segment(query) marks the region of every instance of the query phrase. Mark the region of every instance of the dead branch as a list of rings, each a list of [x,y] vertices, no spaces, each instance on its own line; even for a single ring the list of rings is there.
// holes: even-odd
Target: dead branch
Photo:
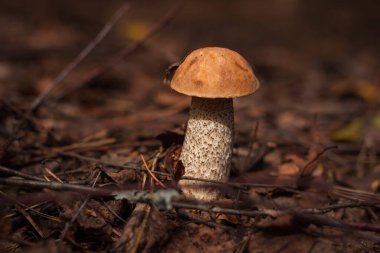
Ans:
[[[313,215],[300,212],[294,212],[295,217],[298,221],[312,224],[320,226],[324,226],[333,227],[340,229],[353,234],[359,237],[378,243],[380,242],[380,237],[376,236],[376,235],[353,230],[354,229],[358,230],[358,228],[354,226],[351,225],[353,224],[346,223],[340,220],[336,220],[332,219],[319,215]],[[361,231],[365,228],[369,228],[369,226],[361,226]],[[371,225],[373,224],[369,224],[367,225]],[[372,231],[374,230],[369,230]]]
[[[39,181],[43,181],[44,182],[45,180],[39,177],[38,177],[21,172],[16,170],[5,167],[0,165],[0,171],[6,174],[20,177],[26,179]]]
[[[322,214],[340,209],[347,208],[357,208],[370,207],[374,207],[378,205],[378,202],[377,204],[374,202],[358,202],[356,203],[352,202],[348,202],[346,203],[336,204],[330,205],[323,207],[315,208],[311,208],[303,209],[303,211],[307,213],[318,214]]]
[[[122,61],[125,57],[133,53],[137,50],[141,48],[146,42],[160,31],[170,23],[174,19],[182,5],[183,0],[178,0],[168,12],[153,26],[143,38],[125,47],[117,53],[109,60],[101,66],[95,68],[91,71],[81,80],[75,85],[73,85],[70,89],[58,94],[55,98],[59,100],[65,97],[69,94],[78,89],[79,89],[85,85],[90,81],[96,77],[104,73],[113,67],[118,63]]]
[[[85,207],[90,198],[90,194],[89,196],[88,194],[86,198],[81,205],[75,213],[72,218],[68,223],[67,221],[64,228],[62,231],[60,236],[58,240],[59,241],[63,240],[65,238],[68,231],[70,227],[75,221],[84,207]],[[94,188],[101,174],[101,171],[99,171],[92,185],[92,188]]]
[[[84,161],[92,162],[94,163],[101,164],[118,168],[129,169],[137,171],[139,171],[147,173],[146,169],[144,167],[140,166],[139,166],[135,163],[129,163],[121,164],[110,162],[105,162],[95,158],[81,155],[71,152],[58,152],[59,155],[69,157],[75,158]],[[166,176],[170,176],[170,174],[162,172],[156,171],[151,172],[158,175]]]
[[[66,183],[51,182],[47,182],[28,180],[21,180],[9,178],[0,178],[0,184],[4,185],[17,186],[29,188],[47,188],[52,190],[61,191],[74,191],[86,194],[90,194],[94,196],[109,196],[113,191],[111,190],[99,188],[94,188],[87,186],[70,184]]]
[[[124,3],[116,12],[110,20],[106,24],[103,28],[97,35],[93,41],[89,43],[73,61],[49,84],[48,88],[37,97],[32,103],[29,109],[21,121],[17,125],[14,129],[13,134],[6,140],[5,144],[1,147],[0,154],[0,160],[6,151],[16,139],[18,134],[28,121],[31,121],[31,117],[33,113],[42,103],[47,97],[54,88],[63,81],[66,77],[86,56],[99,44],[108,33],[114,25],[129,8],[128,4]]]
[[[68,75],[74,68],[78,66],[105,37],[116,23],[123,15],[129,8],[129,4],[125,3],[113,14],[111,18],[104,26],[96,36],[78,55],[73,61],[68,64],[66,68],[64,68],[61,72],[48,86],[45,91],[42,92],[33,102],[29,110],[31,112],[27,114],[29,114],[34,112],[43,102],[55,87],[57,87]]]
[[[173,208],[181,208],[197,210],[212,213],[220,213],[234,215],[253,217],[262,216],[278,217],[289,214],[293,215],[298,219],[306,221],[313,224],[333,227],[345,230],[351,229],[371,231],[380,231],[379,226],[371,224],[364,224],[346,223],[342,221],[328,218],[317,215],[325,212],[348,207],[376,206],[376,203],[359,203],[356,205],[349,203],[319,208],[295,210],[296,209],[288,209],[280,210],[268,209],[260,211],[254,210],[241,210],[229,208],[224,208],[203,202],[193,202],[181,199],[179,193],[174,190],[161,190],[156,192],[140,191],[135,190],[117,191],[108,190],[92,187],[83,186],[52,182],[43,182],[27,180],[6,179],[0,178],[0,184],[19,186],[40,188],[42,187],[60,191],[70,190],[84,193],[95,196],[113,196],[117,199],[125,199],[134,203],[145,203],[152,204],[166,210]],[[380,238],[372,235],[364,234],[357,234],[360,236],[372,241],[380,242]]]

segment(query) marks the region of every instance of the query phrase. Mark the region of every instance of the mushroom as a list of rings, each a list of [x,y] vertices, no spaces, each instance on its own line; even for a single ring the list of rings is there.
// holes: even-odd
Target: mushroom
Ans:
[[[254,93],[259,87],[259,83],[247,61],[238,53],[229,49],[217,47],[206,47],[194,51],[187,56],[177,69],[170,83],[170,87],[178,92],[192,97],[189,119],[180,158],[185,170],[184,176],[219,181],[227,181],[230,171],[233,145],[234,123],[233,98],[244,96]],[[220,198],[221,194],[220,190],[210,187],[209,183],[192,180],[180,179],[179,183],[186,197],[201,200],[211,201]]]

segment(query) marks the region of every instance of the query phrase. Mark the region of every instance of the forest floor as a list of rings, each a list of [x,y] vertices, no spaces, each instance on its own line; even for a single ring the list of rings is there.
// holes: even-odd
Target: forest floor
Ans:
[[[236,1],[130,1],[53,1],[37,0],[28,6],[18,1],[0,1],[0,252],[380,252],[380,40],[378,4],[371,1],[346,1],[343,7],[339,1]],[[222,46],[238,51],[250,62],[261,83],[260,91],[252,95],[234,100],[235,114],[235,133],[232,171],[228,183],[213,184],[225,193],[225,197],[215,202],[192,201],[180,196],[177,181],[182,172],[178,162],[189,112],[190,98],[175,92],[163,82],[166,69],[195,49],[207,46]],[[90,50],[83,60],[78,55],[87,45]],[[104,25],[104,38],[94,39]]]

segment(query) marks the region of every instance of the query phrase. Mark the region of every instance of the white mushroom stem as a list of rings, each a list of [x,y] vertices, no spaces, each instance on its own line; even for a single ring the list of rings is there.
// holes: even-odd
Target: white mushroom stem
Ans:
[[[230,172],[232,153],[232,144],[234,129],[234,123],[233,102],[232,98],[215,98],[217,99],[193,97],[190,110],[190,117],[188,123],[184,142],[180,158],[185,168],[185,176],[221,181],[226,181]],[[194,198],[200,200],[214,200],[220,197],[220,191],[214,188],[208,183],[190,180],[180,180],[180,184],[185,195],[190,198]]]

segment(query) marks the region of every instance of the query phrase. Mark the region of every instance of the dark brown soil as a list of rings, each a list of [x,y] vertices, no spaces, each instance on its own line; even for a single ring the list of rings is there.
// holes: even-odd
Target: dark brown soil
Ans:
[[[126,6],[123,1],[46,1],[12,1],[0,0],[0,252],[314,252],[380,252],[380,14],[380,3],[368,0],[326,1],[273,0],[261,1],[183,1],[178,8],[177,1],[131,1],[122,17],[112,25],[112,15]],[[235,134],[233,165],[230,181],[216,186],[226,193],[226,197],[214,203],[198,203],[181,198],[163,204],[141,198],[137,201],[114,199],[115,190],[137,191],[178,190],[176,182],[184,170],[178,160],[187,122],[190,98],[172,91],[163,81],[166,69],[195,49],[206,46],[218,46],[230,48],[241,53],[253,67],[261,83],[260,90],[256,94],[235,100]],[[60,82],[54,81],[108,22],[111,29],[106,37]],[[46,93],[53,81],[53,91]]]

